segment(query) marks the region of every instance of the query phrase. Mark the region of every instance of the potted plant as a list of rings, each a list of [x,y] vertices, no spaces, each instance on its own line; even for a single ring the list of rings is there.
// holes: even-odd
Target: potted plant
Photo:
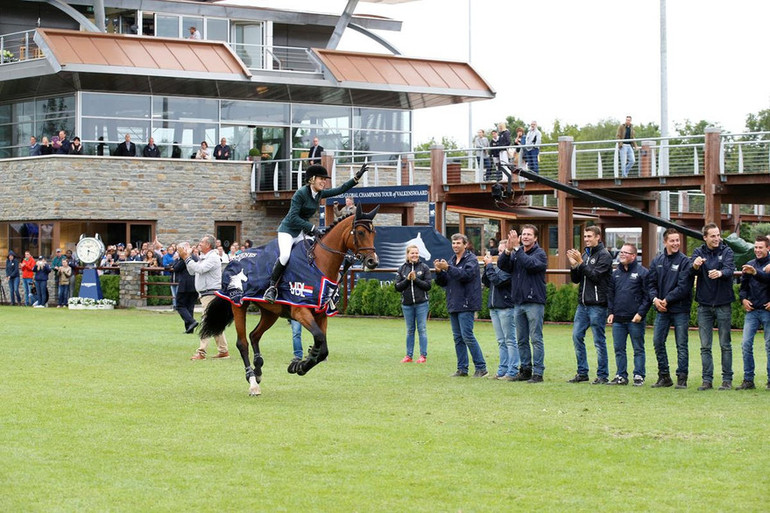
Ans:
[[[248,160],[250,161],[254,161],[255,157],[259,157],[261,156],[261,152],[256,148],[251,148],[249,151],[248,156]]]

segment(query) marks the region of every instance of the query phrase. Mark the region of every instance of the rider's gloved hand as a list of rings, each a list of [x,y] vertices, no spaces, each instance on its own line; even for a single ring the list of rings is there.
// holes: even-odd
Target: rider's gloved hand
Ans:
[[[309,235],[315,237],[321,236],[322,234],[321,230],[314,225],[313,225],[310,230],[308,234]]]
[[[364,174],[368,169],[368,164],[364,164],[359,170],[356,174],[355,177],[356,182],[359,182],[362,177]]]

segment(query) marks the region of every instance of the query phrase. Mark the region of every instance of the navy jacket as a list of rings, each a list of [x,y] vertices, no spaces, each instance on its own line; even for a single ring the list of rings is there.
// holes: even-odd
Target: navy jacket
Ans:
[[[511,275],[492,263],[485,264],[484,273],[481,278],[483,284],[489,287],[490,291],[488,295],[488,307],[491,309],[506,309],[515,307],[511,293]]]
[[[402,297],[402,304],[409,306],[422,303],[429,300],[428,293],[431,287],[432,281],[431,272],[429,267],[424,261],[418,261],[415,265],[410,262],[403,263],[398,272],[395,283],[395,290],[401,293]],[[407,276],[414,270],[416,274],[416,280],[408,280]]]
[[[475,254],[466,250],[459,262],[453,257],[449,262],[449,268],[445,271],[436,273],[436,283],[446,289],[447,309],[449,313],[456,313],[468,311],[479,311],[481,307],[481,281],[478,262]]]
[[[646,283],[648,270],[634,260],[626,269],[621,263],[612,273],[608,291],[608,314],[614,314],[614,322],[630,322],[637,313],[644,319],[652,304],[652,300],[649,296]]]
[[[51,271],[51,267],[46,263],[41,270],[36,264],[34,272],[34,277],[35,281],[47,281],[49,275]]]
[[[7,278],[17,278],[20,276],[19,267],[19,262],[18,258],[14,255],[14,260],[7,259],[6,264],[5,271]]]
[[[690,271],[690,260],[685,254],[678,252],[668,255],[665,249],[652,260],[647,279],[650,300],[657,298],[667,301],[667,313],[689,313],[691,309],[693,280]]]
[[[754,267],[757,271],[756,275],[752,275],[745,273],[742,274],[739,296],[739,300],[747,299],[751,302],[754,309],[764,309],[770,300],[770,288],[767,287],[770,280],[770,275],[763,272],[763,268],[770,263],[770,255],[762,259],[753,259],[746,264]]]
[[[180,258],[173,261],[169,267],[171,268],[174,274],[173,279],[178,282],[178,286],[177,293],[195,293],[197,296],[197,291],[195,287],[195,277],[189,273],[187,269],[186,262]],[[190,255],[192,259],[197,261],[197,259],[194,255]]]
[[[596,247],[586,249],[583,255],[583,262],[578,266],[570,270],[571,279],[573,283],[579,283],[579,303],[585,306],[607,306],[607,296],[612,268],[612,256],[600,241]]]
[[[734,262],[734,253],[723,241],[716,249],[712,250],[705,244],[695,250],[690,260],[691,264],[699,256],[705,258],[705,262],[697,271],[691,266],[691,274],[697,277],[695,298],[699,305],[706,306],[720,306],[732,303],[735,299],[732,283],[735,269]],[[721,278],[713,279],[708,278],[708,272],[714,269],[722,271]]]
[[[511,289],[513,301],[517,305],[529,303],[546,304],[546,281],[545,274],[547,266],[547,256],[545,251],[535,242],[529,250],[525,251],[523,245],[509,255],[504,252],[498,256],[498,267],[512,274]]]

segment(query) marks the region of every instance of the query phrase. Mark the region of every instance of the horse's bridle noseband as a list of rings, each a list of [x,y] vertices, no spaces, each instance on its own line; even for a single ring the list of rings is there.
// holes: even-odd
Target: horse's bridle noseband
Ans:
[[[374,247],[360,246],[359,245],[356,229],[361,226],[371,233],[377,234],[371,219],[355,219],[348,236],[353,235],[354,250],[353,250],[355,259],[362,262],[366,255],[376,252]],[[338,251],[330,247],[323,243],[322,238],[316,238],[316,243],[323,249],[331,253],[345,256],[347,252]]]

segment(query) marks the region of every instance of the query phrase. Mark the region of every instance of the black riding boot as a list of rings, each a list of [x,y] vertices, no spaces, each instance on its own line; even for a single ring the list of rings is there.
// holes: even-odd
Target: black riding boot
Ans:
[[[275,264],[272,271],[269,286],[264,294],[264,299],[270,303],[275,303],[277,296],[277,285],[280,281],[283,275],[285,269],[284,265],[280,263],[280,260],[276,260]]]

